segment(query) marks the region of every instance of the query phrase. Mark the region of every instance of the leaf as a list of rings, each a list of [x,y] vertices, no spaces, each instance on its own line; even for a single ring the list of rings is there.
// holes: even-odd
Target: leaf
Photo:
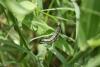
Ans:
[[[100,34],[96,36],[91,38],[92,39],[87,40],[88,45],[94,48],[100,46]]]
[[[87,64],[86,63],[85,67],[96,67],[100,65],[100,54],[90,59],[89,60]]]
[[[20,38],[16,31],[15,32],[14,28],[11,28],[8,33],[8,35],[16,44],[20,44]],[[13,34],[13,35],[12,36],[12,34]]]
[[[63,35],[60,37],[59,38],[55,43],[55,46],[63,51],[70,56],[72,56],[74,53],[74,51],[70,44],[69,44],[63,36]]]
[[[30,13],[36,8],[36,4],[31,3],[33,2],[27,1],[23,1],[19,3],[18,2],[14,0],[10,0],[9,2],[9,0],[5,0],[4,3],[5,4],[7,9],[8,9],[16,16],[19,21],[22,21],[25,16],[26,15]]]
[[[43,61],[45,58],[47,52],[47,48],[43,45],[45,44],[39,44],[38,47],[38,55],[36,55],[40,58],[38,59]]]
[[[38,27],[37,32],[36,31],[37,35],[45,34],[47,30],[48,31],[49,30],[54,31],[54,29],[46,24],[46,23],[41,20],[39,21],[34,21],[33,19],[32,24]]]
[[[83,51],[87,49],[89,45],[88,46],[87,41],[93,37],[97,36],[100,32],[100,16],[94,13],[96,12],[100,12],[99,4],[100,0],[82,0],[81,14],[79,26],[79,30],[77,32],[78,34],[77,39],[77,43],[80,49]],[[92,44],[91,45],[92,47]]]
[[[52,47],[48,47],[48,50],[52,52],[62,63],[65,63],[66,61],[65,57],[58,51],[54,48],[56,47],[50,46]]]

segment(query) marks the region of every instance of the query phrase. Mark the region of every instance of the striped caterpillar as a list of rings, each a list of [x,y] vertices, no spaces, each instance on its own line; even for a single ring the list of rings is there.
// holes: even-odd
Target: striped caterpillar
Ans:
[[[41,43],[52,42],[56,41],[58,37],[61,30],[61,27],[59,22],[58,25],[55,31],[52,35],[51,37],[42,39],[41,42]]]

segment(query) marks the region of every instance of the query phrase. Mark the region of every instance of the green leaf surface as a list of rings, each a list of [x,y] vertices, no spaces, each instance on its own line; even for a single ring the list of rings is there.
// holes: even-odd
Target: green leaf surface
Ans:
[[[37,32],[36,31],[37,35],[45,34],[47,30],[48,31],[49,30],[54,31],[54,29],[46,24],[45,22],[41,21],[34,21],[33,19],[32,24],[38,27]]]
[[[84,51],[85,50],[88,48],[87,40],[91,39],[93,37],[97,36],[100,32],[100,16],[97,15],[93,13],[87,11],[89,10],[95,12],[100,12],[99,4],[100,0],[82,0],[83,3],[81,7],[81,14],[80,18],[79,29],[77,33],[78,33],[77,40],[78,45],[80,49]]]
[[[60,53],[59,52],[59,51],[52,46],[47,48],[49,49],[48,50],[52,52],[62,63],[65,63],[66,61],[65,57]]]
[[[4,6],[8,9],[16,16],[19,21],[22,21],[25,16],[26,15],[30,13],[36,8],[36,4],[31,3],[33,2],[27,1],[23,1],[19,3],[18,2],[14,0],[10,0],[9,2],[9,0],[5,0],[4,3],[6,6]]]
[[[74,51],[72,47],[66,40],[67,39],[63,37],[63,34],[62,36],[58,38],[59,39],[55,42],[55,46],[63,51],[70,56],[72,56],[74,53]]]
[[[100,63],[100,54],[90,59],[89,59],[88,63],[83,67],[99,67]]]

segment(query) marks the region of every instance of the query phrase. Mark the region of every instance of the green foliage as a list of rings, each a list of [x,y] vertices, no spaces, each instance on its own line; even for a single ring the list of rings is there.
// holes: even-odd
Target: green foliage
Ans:
[[[92,41],[92,40],[91,41],[92,41],[92,44],[90,44],[90,41],[89,41],[89,45],[91,45],[91,46],[94,45],[94,44],[97,45],[97,44],[95,44],[95,43],[93,44],[93,41],[95,41],[94,37],[98,37],[99,40],[99,36],[98,36],[100,32],[99,28],[100,28],[99,18],[100,18],[100,16],[97,15],[98,15],[91,12],[92,10],[93,12],[99,12],[100,10],[98,6],[99,6],[99,3],[98,4],[99,0],[94,1],[94,0],[91,0],[91,2],[88,2],[88,1],[83,1],[83,4],[81,8],[82,9],[82,14],[81,15],[80,21],[81,23],[79,23],[79,36],[78,36],[78,39],[79,41],[78,42],[79,43],[79,46],[81,48],[81,50],[85,50],[88,47],[88,44],[87,41],[93,38],[94,40]],[[89,13],[88,11],[90,11]],[[88,19],[86,20],[86,18]],[[98,45],[99,45],[99,42]]]
[[[99,55],[100,49],[100,17],[99,0],[0,0],[0,67],[95,67],[100,66],[100,53]],[[43,39],[45,39],[44,42],[43,41],[42,43]],[[60,29],[59,30],[59,31],[56,30]],[[50,40],[53,39],[55,40]]]

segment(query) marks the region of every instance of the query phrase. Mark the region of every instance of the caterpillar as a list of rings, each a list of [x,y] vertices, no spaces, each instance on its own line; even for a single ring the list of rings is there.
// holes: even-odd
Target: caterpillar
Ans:
[[[42,39],[41,42],[44,43],[48,42],[52,42],[56,41],[58,37],[61,30],[61,27],[59,22],[58,25],[55,31],[51,37]]]

